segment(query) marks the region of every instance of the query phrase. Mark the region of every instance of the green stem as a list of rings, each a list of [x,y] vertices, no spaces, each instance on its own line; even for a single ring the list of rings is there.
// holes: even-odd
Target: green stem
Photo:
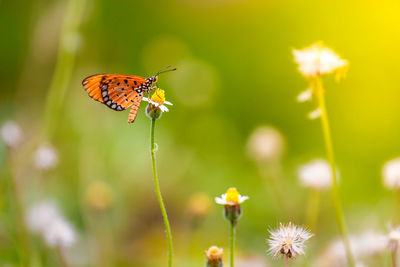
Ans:
[[[168,242],[168,267],[172,267],[172,255],[173,251],[172,240],[172,236],[167,214],[165,206],[162,197],[159,185],[158,177],[157,173],[156,160],[155,154],[157,150],[156,145],[154,141],[154,132],[156,119],[152,118],[151,121],[151,129],[150,133],[151,137],[151,152],[153,171],[155,188],[159,204],[162,214],[166,230]]]
[[[231,222],[230,223],[230,267],[234,267],[234,255],[235,237],[235,222],[233,221]]]
[[[350,244],[346,227],[344,217],[340,200],[338,186],[336,168],[332,143],[330,128],[326,107],[324,94],[324,90],[321,77],[318,76],[315,80],[315,92],[317,96],[320,110],[321,110],[321,122],[327,156],[330,164],[333,179],[332,184],[332,190],[331,190],[335,214],[339,230],[346,250],[346,253],[349,266],[354,266],[354,259],[352,255]]]
[[[11,187],[12,193],[14,200],[15,210],[16,222],[18,234],[19,247],[21,248],[20,254],[21,260],[23,266],[30,266],[30,248],[28,239],[28,235],[25,224],[25,213],[24,215],[25,210],[23,204],[21,191],[18,182],[16,174],[14,170],[14,166],[11,151],[9,151],[9,160],[11,180]]]
[[[308,226],[312,232],[315,232],[316,228],[316,226],[319,210],[320,195],[320,191],[318,189],[314,189],[310,188],[309,191],[308,209],[307,212],[307,219],[306,221]]]
[[[86,0],[69,0],[64,19],[60,35],[59,45],[57,59],[55,69],[47,96],[44,113],[44,133],[46,138],[51,139],[54,133],[55,127],[59,119],[59,116],[66,91],[68,87],[73,71],[75,63],[77,48],[80,38],[79,31],[79,27],[84,14],[84,8],[86,4]]]

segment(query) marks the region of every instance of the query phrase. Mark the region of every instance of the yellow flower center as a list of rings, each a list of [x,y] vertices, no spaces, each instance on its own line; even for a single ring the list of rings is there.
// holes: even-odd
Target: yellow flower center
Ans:
[[[158,89],[158,87],[152,96],[151,95],[151,100],[159,104],[159,105],[163,105],[165,101],[165,94],[164,90]]]
[[[229,188],[226,193],[226,200],[227,202],[231,202],[235,204],[239,204],[239,193],[236,188],[232,187],[233,188]]]

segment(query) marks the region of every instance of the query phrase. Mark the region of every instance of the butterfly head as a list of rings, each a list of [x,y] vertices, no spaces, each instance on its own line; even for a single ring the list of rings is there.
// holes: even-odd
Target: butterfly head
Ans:
[[[169,65],[163,68],[159,71],[155,74],[157,75],[151,76],[153,77],[148,78],[149,81],[153,83],[153,84],[158,82],[158,78],[159,74],[171,71],[175,71],[177,69],[175,68],[171,68],[173,69],[169,68],[172,66]]]

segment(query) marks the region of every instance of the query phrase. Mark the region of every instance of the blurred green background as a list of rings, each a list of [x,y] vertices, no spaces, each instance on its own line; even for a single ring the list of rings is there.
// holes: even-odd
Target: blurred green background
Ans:
[[[296,174],[299,165],[316,157],[326,157],[319,121],[309,121],[305,115],[314,108],[313,104],[297,104],[296,95],[307,88],[307,83],[297,70],[291,51],[321,40],[350,62],[350,67],[346,78],[337,84],[330,76],[325,79],[328,112],[331,122],[334,147],[341,178],[340,188],[349,231],[358,232],[366,223],[384,231],[393,211],[393,194],[381,186],[381,167],[384,162],[400,154],[399,91],[400,31],[400,1],[339,0],[331,1],[290,1],[200,0],[148,1],[98,0],[84,2],[84,15],[73,42],[77,44],[76,59],[57,121],[52,143],[59,152],[59,165],[45,174],[32,168],[34,144],[18,155],[27,206],[36,199],[48,197],[55,199],[79,233],[80,239],[101,242],[103,230],[108,229],[115,256],[114,266],[166,266],[166,244],[162,221],[153,187],[149,149],[149,119],[144,115],[144,103],[133,126],[127,123],[128,112],[114,112],[89,98],[81,85],[82,78],[97,73],[114,73],[150,76],[166,65],[177,67],[178,71],[161,75],[159,85],[174,105],[156,124],[156,141],[159,145],[158,162],[161,187],[171,222],[174,239],[176,266],[202,266],[204,259],[203,251],[213,244],[228,248],[228,223],[221,217],[222,208],[213,203],[211,212],[193,230],[187,210],[187,202],[194,193],[202,192],[214,198],[233,186],[251,199],[243,204],[244,215],[238,225],[237,255],[259,255],[264,261],[278,266],[281,262],[272,260],[265,254],[267,229],[288,221],[303,224],[307,200],[305,189],[300,186]],[[56,64],[61,27],[68,1],[38,1],[0,1],[0,27],[2,35],[0,59],[0,122],[15,120],[22,126],[25,142],[32,144],[41,139],[40,133],[47,94]],[[256,164],[246,155],[246,143],[251,132],[260,125],[270,125],[280,130],[286,141],[279,187],[284,193],[289,210],[285,212],[276,207]],[[7,236],[14,220],[9,204],[7,184],[7,150],[2,146],[0,153],[2,173],[1,214],[0,261],[16,265],[15,245]],[[337,233],[328,191],[323,196],[319,225],[309,257],[318,254]],[[113,207],[105,214],[85,212],[85,191],[93,181],[102,181],[109,185],[114,195]],[[77,266],[96,266],[97,253],[91,250],[89,241],[79,243],[79,251],[92,251],[78,257]],[[39,178],[45,185],[46,190],[35,190]],[[47,266],[55,266],[56,259],[50,259]]]

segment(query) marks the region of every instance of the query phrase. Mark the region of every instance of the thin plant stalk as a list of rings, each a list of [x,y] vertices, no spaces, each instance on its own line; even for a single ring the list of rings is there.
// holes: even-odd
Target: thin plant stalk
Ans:
[[[159,185],[156,163],[156,152],[158,148],[155,143],[154,139],[155,125],[156,119],[152,118],[151,121],[151,129],[150,133],[151,139],[151,151],[152,163],[155,187],[158,200],[165,226],[168,242],[168,267],[172,267],[172,256],[173,252],[172,237],[170,226],[165,206],[162,197]]]
[[[397,247],[396,245],[396,249],[392,250],[391,254],[392,258],[392,267],[396,267],[398,266],[397,263]]]
[[[69,0],[67,6],[60,35],[59,47],[55,69],[47,96],[44,113],[44,133],[46,138],[51,139],[54,134],[55,126],[58,122],[61,109],[70,80],[74,69],[77,49],[79,42],[79,29],[84,13],[84,9],[86,5],[86,0]]]
[[[346,227],[341,202],[340,202],[335,161],[330,129],[329,119],[327,113],[323,86],[321,77],[318,76],[315,80],[314,88],[317,96],[318,100],[319,107],[321,111],[321,123],[324,139],[327,156],[330,164],[332,175],[332,190],[331,190],[334,209],[337,222],[340,233],[345,247],[346,253],[347,258],[349,266],[354,266],[354,259],[352,255],[350,244]]]
[[[319,212],[320,196],[320,190],[316,189],[310,188],[308,193],[309,197],[308,204],[307,213],[307,217],[306,222],[312,232],[315,232],[316,228],[316,225],[318,217]]]
[[[398,190],[398,189],[394,191],[395,196],[394,197],[395,199],[393,217],[393,225],[399,225],[400,223],[400,190]]]
[[[235,222],[233,221],[231,222],[230,223],[230,267],[234,267],[234,255],[235,237]]]
[[[69,265],[67,259],[66,259],[64,251],[62,247],[58,246],[57,247],[57,251],[59,255],[60,261],[62,267],[69,267]]]
[[[17,228],[19,245],[20,249],[19,251],[21,259],[23,266],[30,266],[30,248],[28,238],[28,233],[25,224],[25,213],[24,215],[25,210],[22,199],[22,196],[16,173],[14,169],[14,164],[12,154],[9,148],[8,154],[9,156],[9,164],[11,180],[11,186],[12,195],[14,199],[14,203],[16,220],[16,224]]]
[[[289,267],[289,257],[287,256],[285,257],[285,261],[286,265],[285,263],[286,267]]]

